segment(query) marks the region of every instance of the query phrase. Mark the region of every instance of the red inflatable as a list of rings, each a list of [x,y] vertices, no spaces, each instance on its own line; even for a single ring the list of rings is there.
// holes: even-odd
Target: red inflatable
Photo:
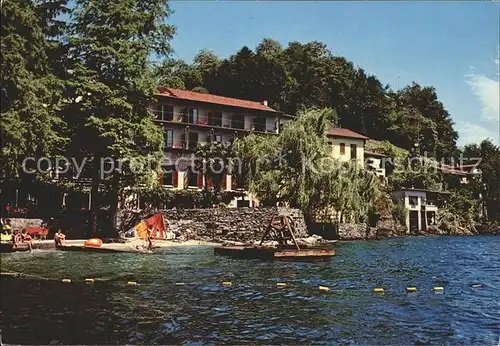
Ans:
[[[102,244],[103,243],[101,239],[95,238],[93,238],[86,241],[85,240],[84,246],[87,247],[100,247]]]

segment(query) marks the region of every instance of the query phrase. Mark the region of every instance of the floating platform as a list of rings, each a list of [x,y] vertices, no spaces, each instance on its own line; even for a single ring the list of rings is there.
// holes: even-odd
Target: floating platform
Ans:
[[[214,255],[227,256],[237,258],[271,260],[291,260],[304,261],[308,260],[321,261],[326,261],[335,255],[335,250],[326,248],[305,248],[297,249],[294,247],[275,247],[255,246],[249,247],[218,247],[214,249]]]
[[[20,252],[30,251],[29,250],[29,244],[27,243],[20,243],[15,247],[14,247],[12,242],[1,242],[0,245],[0,253]]]
[[[56,249],[62,251],[86,252],[99,253],[136,253],[149,254],[154,252],[144,250],[130,248],[128,249],[126,248],[122,249],[105,247],[93,247],[64,245],[62,246],[57,246]]]

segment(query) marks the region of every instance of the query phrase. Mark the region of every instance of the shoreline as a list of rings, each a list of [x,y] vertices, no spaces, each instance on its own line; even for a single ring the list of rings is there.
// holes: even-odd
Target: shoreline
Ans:
[[[481,232],[483,233],[467,234],[412,234],[383,236],[374,238],[344,238],[336,240],[316,239],[312,236],[308,238],[298,238],[299,245],[306,245],[316,247],[326,246],[344,242],[361,241],[368,241],[388,239],[393,238],[416,237],[457,236],[498,236],[499,232]],[[230,240],[226,240],[219,242],[214,241],[198,240],[191,239],[183,241],[163,240],[153,240],[153,248],[169,248],[195,246],[210,246],[214,247],[225,246],[250,246],[257,245],[258,241],[251,243],[246,243]],[[140,239],[129,239],[124,242],[113,242],[103,243],[100,247],[111,249],[125,250],[139,247],[144,249],[147,245],[147,241]],[[34,250],[56,250],[55,244],[53,240],[34,240],[32,243]],[[71,239],[64,242],[65,246],[84,246],[84,242],[88,239]],[[277,245],[266,241],[264,245],[272,246]]]

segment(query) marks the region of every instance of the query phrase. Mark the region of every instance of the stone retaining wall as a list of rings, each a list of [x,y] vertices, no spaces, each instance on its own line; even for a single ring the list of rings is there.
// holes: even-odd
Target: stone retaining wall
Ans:
[[[190,209],[174,209],[164,210],[163,213],[168,229],[179,233],[181,239],[186,240],[191,239],[209,241],[223,241],[227,240],[239,242],[252,242],[260,240],[271,218],[278,210],[276,207],[263,207],[261,208]],[[296,237],[303,238],[308,236],[307,229],[302,212],[296,209],[281,208],[279,209],[291,214],[296,226]],[[121,213],[119,220],[119,227],[122,231],[127,230],[134,226],[140,219],[148,216],[135,213]]]
[[[25,228],[36,227],[41,227],[41,225],[43,221],[42,219],[20,218],[9,218],[11,221],[12,230],[21,230]]]

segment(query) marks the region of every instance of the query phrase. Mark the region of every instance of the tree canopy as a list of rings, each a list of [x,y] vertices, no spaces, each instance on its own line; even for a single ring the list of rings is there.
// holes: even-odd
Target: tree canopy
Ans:
[[[244,170],[251,191],[265,203],[285,202],[291,206],[302,209],[308,217],[313,217],[324,211],[331,211],[337,216],[337,220],[352,221],[365,220],[372,209],[380,193],[380,187],[376,176],[367,171],[357,162],[342,162],[331,157],[331,147],[328,143],[326,134],[336,114],[332,109],[310,109],[299,112],[296,119],[285,123],[283,130],[278,136],[263,136],[251,135],[235,140],[235,149],[245,164]]]
[[[266,38],[253,50],[246,46],[226,59],[220,59],[210,51],[201,50],[192,64],[168,59],[157,70],[159,81],[167,86],[192,90],[203,90],[215,94],[258,101],[267,100],[271,107],[293,115],[299,110],[309,107],[328,107],[336,110],[339,118],[338,125],[345,127],[377,140],[386,140],[406,150],[410,150],[418,143],[420,152],[437,158],[448,157],[456,152],[457,133],[450,115],[438,98],[434,87],[420,85],[416,83],[394,91],[387,85],[383,85],[376,76],[367,74],[364,70],[343,57],[333,55],[323,43],[315,41],[305,43],[291,42],[285,47],[275,40]]]

